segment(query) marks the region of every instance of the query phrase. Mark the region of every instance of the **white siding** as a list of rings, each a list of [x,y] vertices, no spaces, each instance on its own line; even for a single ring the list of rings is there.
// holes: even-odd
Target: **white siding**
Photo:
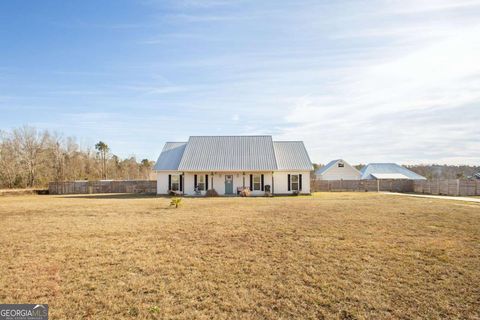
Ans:
[[[310,171],[298,172],[291,172],[274,172],[274,194],[292,194],[293,192],[292,190],[288,191],[288,174],[302,174],[302,187],[301,194],[310,194]]]
[[[209,183],[209,187],[210,189],[211,174],[202,172],[203,173],[185,173],[184,178],[184,190],[185,194],[190,195],[195,195],[194,184],[195,179],[194,178],[195,174],[197,174],[197,183],[198,185],[200,175],[204,176],[208,174]],[[204,190],[200,192],[203,195],[207,192]]]
[[[177,174],[179,173],[174,171],[170,172],[166,172],[162,171],[163,172],[157,172],[157,194],[167,194],[168,192],[168,178],[169,174]]]

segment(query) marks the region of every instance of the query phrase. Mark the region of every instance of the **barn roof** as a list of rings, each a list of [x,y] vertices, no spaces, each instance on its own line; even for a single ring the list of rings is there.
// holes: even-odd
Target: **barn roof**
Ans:
[[[263,171],[296,170],[311,171],[313,167],[302,141],[284,141],[274,142],[271,136],[191,136],[187,142],[179,143],[167,143],[161,153],[153,170],[194,171]]]
[[[403,174],[399,173],[371,173],[372,176],[376,179],[409,179],[409,177]]]
[[[425,180],[426,178],[404,167],[394,163],[372,163],[369,164],[361,170],[361,179],[400,179],[421,180]]]

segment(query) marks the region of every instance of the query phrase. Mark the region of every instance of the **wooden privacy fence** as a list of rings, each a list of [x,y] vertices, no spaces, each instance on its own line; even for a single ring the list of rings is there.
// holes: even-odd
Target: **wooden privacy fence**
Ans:
[[[374,191],[405,192],[413,192],[413,180],[314,180],[312,183],[312,191],[355,191],[359,192]]]
[[[311,186],[312,192],[319,191],[356,191],[360,192],[371,191],[411,192],[436,195],[469,196],[480,195],[480,180],[452,179],[447,180],[341,180],[313,180]],[[106,193],[143,193],[156,194],[157,188],[157,182],[154,180],[134,180],[116,181],[85,181],[53,182],[49,183],[49,194],[83,194]]]
[[[49,183],[49,194],[84,194],[107,193],[147,193],[156,194],[157,186],[157,182],[154,180],[107,180],[103,181],[81,181],[59,182],[53,182]]]
[[[414,192],[419,193],[437,195],[466,196],[471,196],[480,195],[480,180],[452,179],[446,180],[422,180],[414,181]]]

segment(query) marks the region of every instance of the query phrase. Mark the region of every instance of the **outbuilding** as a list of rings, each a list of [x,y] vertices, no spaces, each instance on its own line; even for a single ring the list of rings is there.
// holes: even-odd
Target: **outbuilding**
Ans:
[[[349,164],[349,163],[342,159],[337,159],[331,161],[326,165],[318,169],[315,173],[317,180],[359,180],[361,175],[360,171],[359,171],[354,167]]]
[[[394,163],[372,163],[369,164],[361,170],[361,179],[372,180],[370,179],[383,180],[394,180],[398,179],[419,180],[426,180],[426,178],[404,167]]]

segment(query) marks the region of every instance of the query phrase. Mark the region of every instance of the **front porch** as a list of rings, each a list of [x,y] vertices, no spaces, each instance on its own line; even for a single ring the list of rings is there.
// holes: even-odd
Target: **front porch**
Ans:
[[[195,196],[204,196],[208,190],[214,189],[220,196],[239,196],[242,190],[249,190],[251,196],[263,196],[267,193],[272,193],[273,187],[273,172],[188,172],[184,172],[182,175],[183,183],[184,187],[182,191],[184,195]]]
[[[310,193],[309,180],[303,179],[309,177],[309,172],[289,172],[287,171],[277,172],[189,172],[169,171],[171,172],[159,172],[157,178],[157,194],[170,194],[175,193],[181,196],[206,196],[207,190],[215,190],[216,194],[220,196],[239,196],[242,190],[249,190],[249,196],[281,195],[292,194],[306,194]]]

